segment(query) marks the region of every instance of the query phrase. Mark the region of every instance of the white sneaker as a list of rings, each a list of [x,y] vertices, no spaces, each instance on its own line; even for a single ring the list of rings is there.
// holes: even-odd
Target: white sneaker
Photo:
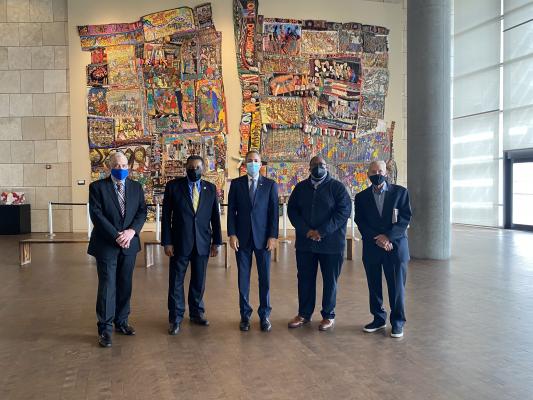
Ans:
[[[399,338],[403,337],[403,328],[393,328],[391,332],[391,337],[394,338]]]

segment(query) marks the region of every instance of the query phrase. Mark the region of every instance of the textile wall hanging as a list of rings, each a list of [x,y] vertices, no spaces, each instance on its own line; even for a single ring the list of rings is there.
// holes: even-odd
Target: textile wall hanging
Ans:
[[[375,159],[389,160],[388,166],[395,167],[392,157],[392,140],[394,123],[387,124],[383,119],[389,82],[387,28],[356,23],[339,23],[320,20],[299,20],[264,17],[258,13],[258,0],[234,0],[234,21],[238,68],[242,91],[243,106],[240,127],[240,154],[242,158],[249,149],[260,150],[267,164],[267,175],[277,180],[280,186],[280,195],[289,195],[297,182],[308,176],[308,161],[312,155],[321,154],[330,165],[330,173],[346,184],[352,196],[367,186],[366,169],[369,161]]]
[[[78,26],[82,50],[91,52],[91,63],[87,67],[87,123],[92,181],[105,176],[105,164],[110,154],[118,149],[128,156],[132,177],[144,186],[147,203],[161,203],[165,184],[168,180],[185,175],[185,161],[189,155],[198,154],[205,158],[206,179],[216,184],[220,199],[223,199],[226,173],[226,139],[227,129],[226,106],[221,69],[221,33],[215,30],[212,20],[211,5],[207,3],[193,8],[183,7],[154,13],[141,17],[138,22],[100,25]]]

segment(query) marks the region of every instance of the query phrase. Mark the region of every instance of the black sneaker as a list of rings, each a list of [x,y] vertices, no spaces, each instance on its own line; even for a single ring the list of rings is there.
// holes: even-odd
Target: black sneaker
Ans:
[[[269,319],[270,318],[266,318],[261,320],[261,331],[266,332],[270,332],[272,329],[272,325]]]
[[[111,335],[108,333],[104,332],[98,336],[98,342],[101,347],[112,347],[112,342]]]
[[[368,333],[372,333],[386,328],[386,324],[385,322],[373,321],[373,322],[364,326],[363,331]]]
[[[242,319],[240,323],[239,327],[241,331],[249,331],[250,327],[250,321],[247,319]]]
[[[394,338],[402,338],[403,336],[403,327],[393,327],[391,331],[391,337]]]

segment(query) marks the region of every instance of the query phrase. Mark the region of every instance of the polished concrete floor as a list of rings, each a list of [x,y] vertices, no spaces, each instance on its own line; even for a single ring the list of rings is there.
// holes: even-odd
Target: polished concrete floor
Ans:
[[[206,296],[207,315],[212,324],[207,328],[182,323],[182,332],[174,338],[167,335],[166,293],[168,279],[166,261],[160,251],[157,266],[145,271],[140,256],[134,278],[131,322],[138,331],[135,337],[114,336],[114,348],[104,349],[97,347],[94,304],[97,284],[95,264],[85,253],[85,245],[36,245],[33,249],[33,262],[27,268],[18,268],[17,237],[0,237],[0,400],[29,399],[309,399],[469,399],[533,399],[533,233],[455,227],[453,233],[453,258],[448,262],[411,261],[407,289],[407,323],[403,340],[390,339],[388,333],[366,334],[360,330],[369,320],[366,282],[357,247],[355,261],[346,262],[341,276],[335,330],[324,333],[317,331],[319,313],[311,325],[297,330],[287,330],[287,320],[296,314],[296,273],[292,245],[281,251],[279,262],[272,266],[273,332],[260,333],[256,317],[249,333],[238,331],[237,276],[235,267],[225,271],[222,256],[209,264]],[[255,284],[252,295],[257,307],[257,292]]]

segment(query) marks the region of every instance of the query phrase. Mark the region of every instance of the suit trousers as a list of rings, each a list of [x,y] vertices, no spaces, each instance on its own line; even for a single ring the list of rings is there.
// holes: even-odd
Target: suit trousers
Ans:
[[[115,258],[97,259],[98,289],[96,307],[96,312],[98,321],[97,325],[99,334],[106,332],[111,334],[113,322],[117,326],[127,323],[130,312],[130,301],[132,289],[132,278],[135,265],[136,255],[125,255],[121,253]]]
[[[337,289],[337,282],[341,272],[344,254],[332,254],[316,253],[296,250],[296,256],[298,275],[298,290],[299,310],[298,314],[302,317],[310,320],[314,311],[316,296],[316,280],[319,263],[323,279],[323,284],[322,307],[321,314],[324,319],[335,319],[335,312]]]
[[[179,323],[182,321],[185,311],[184,281],[189,263],[191,264],[191,270],[188,297],[189,313],[190,317],[199,317],[203,315],[205,311],[203,299],[205,288],[207,265],[209,256],[199,256],[195,245],[190,255],[186,256],[182,255],[175,255],[169,259],[169,286],[168,299],[169,323]]]
[[[261,320],[269,317],[271,312],[269,287],[270,289],[270,274],[271,252],[264,249],[258,249],[254,246],[245,249],[241,248],[236,252],[236,256],[238,271],[239,301],[241,320],[249,320],[253,311],[249,301],[250,281],[252,262],[252,255],[255,254],[258,273],[259,293],[259,304],[258,313]]]
[[[369,291],[369,298],[370,312],[374,317],[374,321],[385,324],[387,318],[387,314],[383,306],[382,281],[382,269],[386,279],[390,306],[391,311],[390,318],[391,325],[396,328],[403,327],[406,320],[405,311],[405,287],[407,271],[407,262],[399,262],[390,258],[385,254],[382,263],[364,263]]]

